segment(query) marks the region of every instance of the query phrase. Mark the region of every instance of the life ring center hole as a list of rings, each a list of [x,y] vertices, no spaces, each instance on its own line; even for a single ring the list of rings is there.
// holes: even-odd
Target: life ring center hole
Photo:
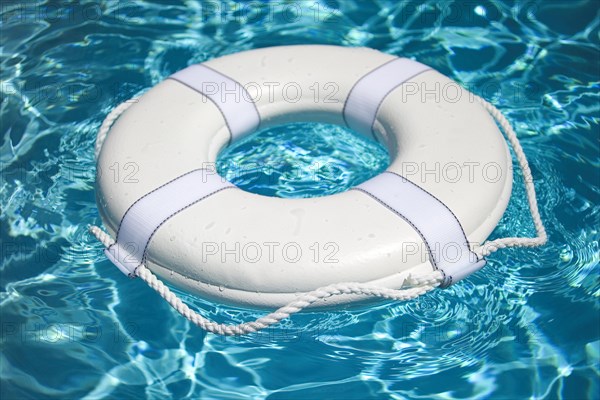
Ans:
[[[383,172],[390,165],[390,158],[387,150],[383,145],[341,126],[321,123],[290,123],[261,130],[233,143],[221,151],[217,159],[217,170],[219,174],[243,190],[261,195],[285,198],[301,198],[326,196],[345,191]]]

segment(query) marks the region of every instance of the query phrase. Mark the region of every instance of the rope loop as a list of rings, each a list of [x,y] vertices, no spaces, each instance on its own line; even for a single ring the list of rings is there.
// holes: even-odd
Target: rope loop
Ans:
[[[398,301],[410,301],[440,286],[444,279],[443,274],[438,270],[422,275],[410,275],[405,279],[401,289],[393,289],[355,282],[342,282],[322,287],[300,295],[293,301],[271,313],[253,321],[234,325],[222,324],[209,320],[191,309],[152,272],[143,263],[134,272],[153,289],[181,315],[195,325],[208,332],[226,336],[243,335],[257,332],[279,322],[308,307],[319,300],[334,296],[345,295],[360,295]],[[473,251],[480,257],[485,257],[500,249],[511,247],[536,247],[547,243],[547,235],[539,212],[532,175],[527,159],[515,132],[507,119],[496,107],[479,96],[475,96],[475,100],[485,108],[501,128],[512,147],[522,172],[529,206],[537,236],[533,238],[519,237],[510,237],[487,241]],[[107,115],[98,132],[95,147],[95,155],[97,160],[103,144],[113,123],[132,105],[138,101],[136,97],[116,107]],[[113,239],[99,227],[91,226],[90,231],[106,248],[114,244]]]

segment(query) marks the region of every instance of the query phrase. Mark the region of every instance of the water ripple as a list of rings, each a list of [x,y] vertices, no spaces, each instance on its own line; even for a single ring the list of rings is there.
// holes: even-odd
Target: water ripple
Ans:
[[[77,2],[60,18],[44,12],[47,2],[13,3],[1,7],[2,29],[0,60],[2,133],[0,145],[0,236],[2,245],[0,306],[2,315],[1,398],[345,398],[595,398],[600,389],[599,274],[600,157],[598,147],[600,113],[598,59],[600,22],[596,2],[580,0],[567,3],[527,1],[505,2],[317,1],[282,2],[269,9],[258,3],[189,1],[179,2]],[[110,109],[188,64],[250,48],[293,43],[322,43],[370,47],[425,62],[498,105],[515,125],[531,164],[551,242],[542,249],[510,249],[492,255],[486,268],[460,284],[406,304],[383,304],[356,310],[304,313],[262,333],[240,338],[223,338],[205,334],[183,319],[139,281],[126,279],[106,260],[99,245],[87,233],[87,224],[99,224],[94,195],[93,143],[99,124]],[[278,167],[270,170],[245,170],[233,177],[243,187],[283,197],[302,197],[334,193],[376,174],[388,163],[386,152],[347,133],[344,129],[321,125],[297,125],[272,129],[222,152],[218,163],[222,172],[258,160]],[[516,174],[512,201],[492,237],[534,234],[520,175]],[[243,322],[263,314],[224,306],[181,294],[205,315],[223,322]],[[318,163],[324,166],[311,175],[305,173]]]

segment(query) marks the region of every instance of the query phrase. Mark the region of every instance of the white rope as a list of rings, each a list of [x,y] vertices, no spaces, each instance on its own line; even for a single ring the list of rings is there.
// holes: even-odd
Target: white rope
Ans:
[[[351,282],[332,284],[301,295],[297,299],[269,314],[253,321],[236,325],[219,324],[203,317],[191,309],[185,304],[147,268],[142,265],[137,270],[138,276],[161,295],[171,306],[187,319],[204,330],[222,335],[240,335],[257,332],[281,321],[309,306],[318,300],[342,294],[355,294],[401,301],[405,301],[413,299],[432,290],[439,285],[442,279],[442,273],[437,271],[419,279],[412,278],[411,284],[416,284],[416,287],[398,290]]]
[[[191,309],[158,278],[146,267],[142,264],[136,269],[135,273],[166,300],[177,312],[194,324],[209,332],[227,336],[240,335],[257,332],[281,321],[309,306],[318,300],[338,295],[347,294],[363,295],[401,301],[411,300],[430,291],[439,286],[443,279],[441,271],[436,271],[418,276],[410,276],[406,278],[403,285],[405,289],[397,290],[360,283],[353,282],[332,284],[301,295],[295,300],[267,315],[259,318],[254,321],[235,325],[220,324],[205,318]],[[106,248],[115,243],[110,236],[97,226],[91,226],[90,231]]]
[[[138,99],[139,98],[135,97],[129,100],[124,102],[120,104],[109,113],[105,118],[99,130],[96,138],[95,149],[95,159],[97,160],[101,149],[111,127],[118,117],[129,108],[133,104],[137,103]]]
[[[408,275],[400,289],[390,289],[356,282],[338,283],[319,288],[313,291],[299,295],[297,299],[269,314],[253,321],[235,325],[220,324],[205,318],[191,309],[142,263],[134,272],[166,300],[173,308],[192,323],[209,332],[227,336],[248,334],[262,330],[304,309],[319,300],[333,296],[350,294],[383,298],[391,300],[404,301],[414,299],[438,287],[444,279],[442,272],[435,271],[419,276]],[[533,247],[545,244],[547,240],[547,235],[539,213],[532,175],[525,155],[516,134],[508,121],[497,108],[478,96],[474,96],[476,100],[485,108],[500,126],[512,146],[523,175],[530,210],[537,234],[536,238],[510,237],[488,241],[473,251],[480,257],[486,256],[502,248],[513,247]],[[97,158],[104,141],[114,121],[138,99],[134,98],[126,102],[122,103],[110,112],[102,124],[97,136],[95,152]],[[90,232],[106,247],[111,246],[115,241],[98,226],[90,226]]]
[[[533,178],[529,165],[524,152],[515,132],[510,123],[502,113],[493,105],[482,98],[475,95],[475,99],[485,108],[500,126],[511,145],[514,151],[517,160],[522,171],[524,183],[530,211],[536,231],[537,236],[535,238],[517,237],[512,237],[502,238],[486,242],[474,251],[479,257],[484,257],[500,249],[510,247],[535,247],[543,245],[547,242],[547,234],[539,212]]]

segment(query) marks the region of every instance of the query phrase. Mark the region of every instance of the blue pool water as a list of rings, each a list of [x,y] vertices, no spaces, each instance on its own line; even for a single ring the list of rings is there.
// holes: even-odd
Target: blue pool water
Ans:
[[[21,2],[3,1],[0,11],[1,134],[0,161],[1,316],[0,399],[141,398],[315,399],[420,398],[600,398],[599,248],[600,174],[600,91],[599,14],[597,1],[371,1],[294,1],[246,6],[238,2],[127,2]],[[295,43],[318,43],[372,47],[391,54],[411,57],[428,64],[496,104],[514,124],[532,166],[550,242],[544,248],[506,250],[492,255],[485,269],[457,285],[406,304],[385,304],[362,310],[300,314],[261,334],[231,338],[209,335],[185,321],[140,281],[127,279],[103,256],[101,247],[87,232],[88,225],[101,223],[95,204],[93,144],[98,127],[110,109],[187,65],[245,49]],[[378,145],[356,138],[343,129],[325,125],[296,125],[274,128],[225,151],[219,159],[219,170],[230,175],[234,165],[277,164],[273,170],[247,168],[229,178],[249,190],[285,197],[323,196],[347,188],[385,168],[388,156]],[[493,237],[533,234],[522,185],[517,174],[512,200]],[[258,314],[183,296],[204,314],[223,322],[242,322]]]
[[[385,170],[391,161],[388,152],[383,145],[358,135],[346,128],[334,125],[310,123],[283,125],[257,132],[225,149],[219,155],[216,166],[218,173],[242,189],[263,195],[287,198],[299,198],[323,196],[340,192],[357,185]]]

